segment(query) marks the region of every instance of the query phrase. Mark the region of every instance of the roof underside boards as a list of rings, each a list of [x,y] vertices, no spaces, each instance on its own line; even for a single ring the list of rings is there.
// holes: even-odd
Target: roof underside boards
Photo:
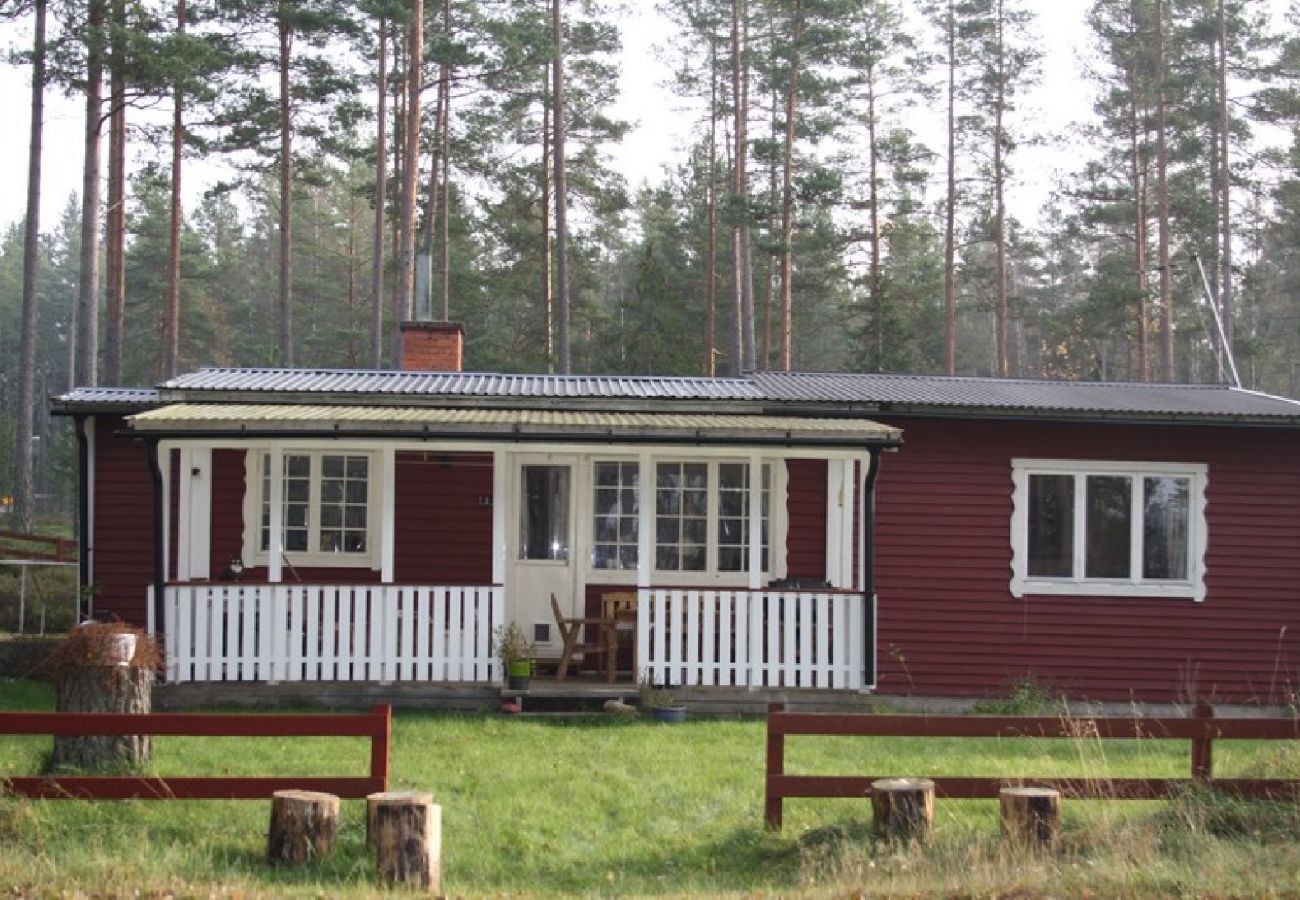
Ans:
[[[787,416],[586,411],[304,405],[282,404],[174,404],[128,417],[132,429],[138,433],[179,436],[189,433],[240,435],[263,434],[321,434],[502,439],[516,441],[565,439],[593,439],[653,442],[667,440],[685,443],[722,443],[805,444],[859,448],[867,444],[899,444],[901,431],[866,419]]]
[[[955,412],[991,411],[1052,416],[1066,414],[1093,417],[1180,418],[1250,420],[1280,420],[1276,423],[1300,423],[1300,402],[1243,389],[1208,384],[1120,383],[886,374],[828,374],[764,372],[751,377],[769,401],[814,404],[850,404],[891,411],[950,409]]]
[[[750,379],[667,377],[611,375],[548,375],[369,370],[207,368],[178,377],[161,385],[164,392],[243,392],[483,397],[488,398],[527,398],[637,400],[760,400],[764,397]]]

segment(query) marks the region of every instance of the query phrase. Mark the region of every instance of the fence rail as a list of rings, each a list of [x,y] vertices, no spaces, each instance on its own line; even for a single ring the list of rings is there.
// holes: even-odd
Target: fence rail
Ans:
[[[78,544],[76,540],[28,533],[8,531],[0,531],[0,558],[6,559],[68,564],[76,563],[78,556]]]
[[[914,772],[869,775],[794,775],[785,773],[785,737],[790,736],[965,737],[1026,737],[1092,739],[1178,739],[1190,741],[1190,778],[1094,778],[925,776],[934,782],[936,796],[958,799],[996,798],[1000,789],[1014,783],[1057,788],[1066,796],[1093,799],[1159,799],[1195,783],[1244,797],[1300,796],[1300,780],[1213,778],[1213,741],[1227,739],[1300,740],[1300,718],[1215,718],[1212,706],[1199,704],[1193,718],[934,716],[801,713],[786,712],[782,703],[768,705],[765,791],[765,821],[770,828],[781,828],[784,798],[865,798],[874,780]]]
[[[196,681],[408,681],[493,683],[499,679],[499,664],[493,652],[492,632],[504,619],[502,588],[498,586],[474,586],[205,584],[168,586],[165,593],[164,622],[168,680],[173,683]]]
[[[3,791],[26,797],[85,799],[268,799],[276,790],[294,789],[323,791],[347,798],[362,798],[368,794],[387,790],[391,736],[391,706],[381,705],[364,714],[228,714],[172,713],[150,714],[34,712],[0,713],[0,734],[73,736],[94,735],[150,735],[248,737],[366,737],[370,739],[369,774],[365,776],[220,776],[23,776],[0,780]]]
[[[692,589],[649,588],[641,590],[638,605],[638,658],[645,674],[654,684],[839,689],[858,690],[863,688],[865,600],[862,594],[832,591]]]

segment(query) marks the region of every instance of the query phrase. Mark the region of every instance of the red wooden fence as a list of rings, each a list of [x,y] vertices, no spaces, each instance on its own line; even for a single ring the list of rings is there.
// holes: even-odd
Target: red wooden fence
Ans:
[[[1213,740],[1226,739],[1300,739],[1300,720],[1291,718],[1217,719],[1208,703],[1197,706],[1195,718],[1172,718],[871,715],[785,712],[783,703],[768,705],[765,816],[768,827],[781,828],[784,798],[865,798],[873,781],[881,778],[924,774],[919,772],[897,772],[872,775],[794,775],[785,773],[785,737],[793,735],[926,737],[1027,737],[1091,739],[1178,739],[1190,741],[1190,778],[1077,778],[925,776],[934,782],[937,796],[959,799],[996,798],[1000,788],[1021,783],[1057,788],[1064,796],[1095,799],[1155,799],[1168,796],[1193,782],[1237,795],[1259,797],[1300,795],[1300,779],[1225,779],[1212,777]]]
[[[0,558],[9,559],[67,563],[77,562],[78,544],[76,540],[20,532],[0,531]]]
[[[363,714],[216,714],[182,713],[146,714],[31,712],[0,713],[0,735],[144,735],[251,737],[370,737],[369,776],[226,776],[26,776],[0,780],[0,787],[13,794],[30,797],[96,799],[246,799],[269,798],[274,791],[290,789],[321,791],[351,799],[387,790],[391,733],[391,707],[382,704]]]

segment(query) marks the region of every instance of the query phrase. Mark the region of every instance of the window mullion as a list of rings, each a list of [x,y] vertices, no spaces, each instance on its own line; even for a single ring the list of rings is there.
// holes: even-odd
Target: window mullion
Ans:
[[[1074,498],[1073,577],[1076,581],[1083,581],[1087,578],[1086,564],[1087,526],[1086,503],[1086,474],[1080,473],[1073,475]]]
[[[719,545],[718,540],[718,517],[720,509],[719,495],[720,485],[719,462],[711,461],[706,464],[706,561],[705,574],[713,575],[720,571],[718,564]]]
[[[1144,557],[1143,548],[1143,531],[1145,512],[1143,500],[1144,476],[1140,474],[1130,475],[1131,489],[1130,540],[1130,579],[1135,584],[1141,583],[1142,579]]]

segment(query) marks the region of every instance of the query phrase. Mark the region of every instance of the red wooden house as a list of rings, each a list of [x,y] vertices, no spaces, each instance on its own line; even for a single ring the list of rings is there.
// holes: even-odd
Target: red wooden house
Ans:
[[[117,615],[163,632],[171,681],[498,683],[492,633],[508,620],[521,624],[545,657],[559,655],[559,629],[549,601],[555,594],[564,616],[597,616],[603,594],[636,592],[634,676],[672,685],[959,695],[995,694],[1029,672],[1079,697],[1168,701],[1195,694],[1240,701],[1284,700],[1300,672],[1300,403],[1221,386],[1123,385],[912,376],[761,373],[738,379],[491,375],[430,370],[460,360],[460,327],[426,323],[407,330],[408,370],[396,372],[205,368],[148,391],[82,388],[58,399],[56,409],[75,418],[82,447],[83,574],[97,616]]]

